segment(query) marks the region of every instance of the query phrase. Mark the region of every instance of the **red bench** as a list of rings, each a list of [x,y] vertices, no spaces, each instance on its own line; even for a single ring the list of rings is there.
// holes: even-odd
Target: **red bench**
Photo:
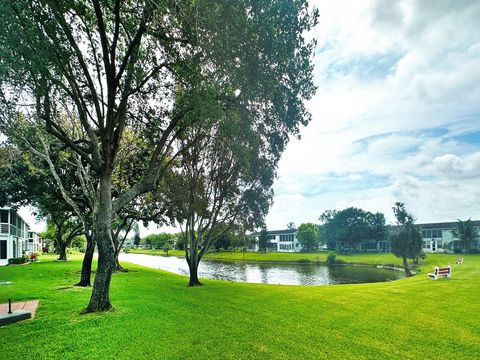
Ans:
[[[440,268],[442,267],[435,267],[434,272],[432,273],[428,273],[429,278],[433,280],[436,280],[441,277],[448,278],[450,278],[452,274],[451,266]]]

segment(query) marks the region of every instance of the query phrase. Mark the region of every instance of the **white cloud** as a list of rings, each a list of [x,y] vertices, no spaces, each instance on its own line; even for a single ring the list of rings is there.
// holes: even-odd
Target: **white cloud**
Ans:
[[[372,211],[383,211],[390,218],[393,201],[404,201],[420,221],[441,221],[470,216],[480,218],[480,212],[473,198],[480,195],[474,180],[480,175],[480,141],[466,141],[460,136],[480,131],[480,26],[480,1],[430,1],[415,0],[389,3],[382,1],[352,1],[315,1],[320,11],[320,23],[314,34],[318,40],[318,49],[315,60],[315,78],[319,91],[309,104],[314,120],[301,132],[302,139],[289,144],[280,162],[279,177],[274,187],[277,195],[266,224],[273,228],[284,227],[288,221],[314,221],[324,209],[360,206]]]

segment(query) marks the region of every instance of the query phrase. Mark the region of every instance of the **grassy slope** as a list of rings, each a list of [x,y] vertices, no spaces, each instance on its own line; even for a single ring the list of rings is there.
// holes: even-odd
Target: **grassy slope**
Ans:
[[[79,258],[67,263],[52,262],[44,256],[42,262],[25,266],[0,267],[0,281],[11,280],[13,285],[0,286],[0,299],[11,297],[16,300],[41,299],[35,320],[0,328],[1,359],[38,358],[143,358],[160,359],[265,358],[278,359],[297,358],[382,359],[474,359],[480,352],[479,314],[480,306],[480,256],[466,256],[464,265],[453,265],[453,278],[449,280],[429,281],[425,274],[435,264],[453,264],[455,255],[431,255],[418,276],[389,283],[311,287],[262,285],[205,281],[206,287],[187,289],[185,277],[161,271],[128,265],[133,272],[115,274],[112,283],[112,300],[117,310],[101,315],[78,315],[89,299],[90,290],[67,287],[77,280],[80,265]]]
[[[306,253],[294,253],[272,252],[267,253],[253,252],[236,252],[229,252],[207,253],[204,257],[208,259],[223,260],[257,261],[272,262],[326,262],[328,252]],[[363,264],[378,264],[382,265],[393,264],[400,266],[402,260],[389,253],[359,253],[350,255],[339,255],[336,257],[346,263]],[[132,249],[130,252],[135,253],[140,253],[154,255],[164,255],[163,250]],[[168,254],[178,256],[184,256],[184,252],[179,250],[174,250]]]

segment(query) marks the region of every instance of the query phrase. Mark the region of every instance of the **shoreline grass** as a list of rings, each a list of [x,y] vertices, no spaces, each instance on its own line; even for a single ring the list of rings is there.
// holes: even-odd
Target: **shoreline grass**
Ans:
[[[275,252],[262,253],[260,252],[237,252],[226,251],[222,252],[210,252],[205,254],[204,258],[210,260],[233,261],[258,262],[296,263],[298,264],[305,263],[315,263],[326,264],[328,252],[326,251],[311,253],[297,253]],[[371,265],[378,265],[387,266],[387,265],[402,268],[402,260],[389,253],[356,253],[348,255],[337,255],[336,259],[341,261],[344,264]],[[162,256],[166,256],[162,249],[130,249],[129,252],[131,253]],[[184,251],[178,250],[170,251],[168,256],[175,256],[184,257]]]
[[[25,266],[9,266],[0,268],[0,281],[9,280],[15,284],[0,286],[0,299],[11,297],[16,301],[40,299],[36,319],[0,328],[1,359],[47,359],[52,358],[73,359],[130,359],[134,358],[183,359],[383,359],[474,359],[480,351],[480,339],[478,318],[480,290],[480,256],[468,255],[462,265],[454,265],[456,255],[434,255],[428,257],[415,277],[386,283],[310,287],[251,284],[204,280],[205,287],[188,289],[186,277],[126,263],[131,272],[113,274],[111,296],[115,311],[102,314],[79,315],[90,297],[91,288],[84,289],[71,286],[78,280],[81,261],[75,254],[69,262],[54,262],[54,256],[42,256],[40,262]],[[453,264],[453,279],[433,281],[428,280],[426,274],[433,266]]]

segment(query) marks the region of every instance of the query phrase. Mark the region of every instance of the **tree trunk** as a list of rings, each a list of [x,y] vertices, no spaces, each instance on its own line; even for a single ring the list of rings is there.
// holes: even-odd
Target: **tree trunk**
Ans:
[[[115,267],[115,251],[111,232],[112,214],[112,204],[111,197],[112,177],[111,173],[104,173],[100,178],[99,190],[98,209],[94,215],[93,226],[93,237],[98,249],[98,262],[95,279],[89,304],[85,310],[86,313],[107,311],[112,308],[109,297],[110,284],[112,273]]]
[[[189,269],[189,276],[190,274],[189,282],[188,286],[191,287],[202,286],[203,284],[199,281],[198,276],[198,269],[199,261],[198,259],[195,255],[192,259],[191,257],[189,263],[188,261]]]
[[[127,272],[128,270],[122,267],[120,263],[119,262],[119,254],[121,249],[119,248],[115,250],[115,271]]]
[[[403,266],[405,271],[406,277],[411,277],[412,275],[412,274],[409,267],[407,260],[407,258],[405,257],[401,258],[403,259]]]
[[[87,245],[82,264],[81,277],[80,282],[76,284],[76,286],[87,287],[91,286],[91,271],[94,252],[95,244],[90,236],[87,236]]]
[[[67,256],[66,251],[67,247],[67,243],[65,243],[60,241],[58,242],[59,248],[59,256],[58,260],[63,261],[67,261]]]

